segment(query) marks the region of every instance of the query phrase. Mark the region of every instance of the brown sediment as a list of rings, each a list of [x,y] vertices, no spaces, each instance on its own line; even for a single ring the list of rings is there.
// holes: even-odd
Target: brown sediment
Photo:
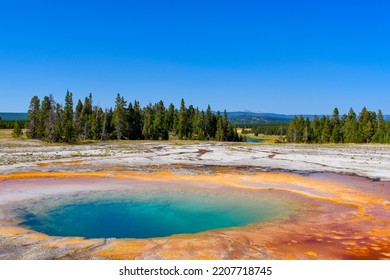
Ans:
[[[198,149],[197,153],[198,153],[199,156],[201,156],[209,152],[210,152],[210,150],[202,149]]]
[[[83,180],[93,179],[97,183],[99,179],[130,180],[152,184],[166,183],[217,186],[272,192],[289,196],[302,209],[300,213],[282,221],[275,221],[236,228],[210,231],[195,234],[179,235],[162,238],[140,239],[103,239],[63,238],[48,236],[20,227],[15,221],[3,219],[0,229],[0,239],[17,238],[19,246],[33,243],[37,246],[51,258],[79,258],[86,259],[93,258],[116,259],[390,259],[390,209],[388,193],[390,182],[374,182],[368,179],[343,176],[338,179],[327,178],[326,174],[309,176],[283,172],[263,172],[241,168],[215,166],[206,168],[176,164],[171,165],[147,167],[145,171],[127,171],[125,166],[116,166],[106,171],[80,172],[34,172],[0,175],[0,191],[6,188],[16,192],[21,181],[27,182],[31,179],[40,179],[31,183],[31,192],[37,184],[60,184],[65,185],[63,178],[69,184],[82,184]],[[187,168],[194,172],[190,174],[178,172]],[[49,251],[55,247],[60,253]],[[49,178],[56,179],[55,183]]]

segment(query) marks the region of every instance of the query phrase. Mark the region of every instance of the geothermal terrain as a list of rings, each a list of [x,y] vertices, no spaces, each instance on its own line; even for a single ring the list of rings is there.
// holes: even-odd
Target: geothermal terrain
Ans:
[[[0,259],[390,259],[390,146],[378,145],[269,145],[250,143],[193,142],[185,141],[154,142],[140,141],[101,142],[79,145],[49,145],[36,141],[0,139]],[[51,236],[31,229],[22,225],[21,209],[43,207],[53,198],[65,199],[83,193],[129,191],[136,186],[147,191],[148,187],[163,188],[176,188],[181,191],[234,191],[234,196],[253,191],[253,196],[262,194],[269,199],[275,199],[286,205],[292,205],[293,211],[279,219],[240,227],[218,229],[192,234],[178,234],[162,238],[132,239],[103,238],[91,239],[81,237]]]
[[[104,170],[108,167],[121,166],[129,170],[142,170],[146,167],[177,164],[199,166],[241,166],[258,167],[265,170],[276,170],[312,172],[331,172],[343,174],[353,174],[379,180],[390,181],[390,146],[384,145],[267,145],[248,143],[192,142],[165,142],[161,141],[155,142],[130,141],[77,145],[54,146],[44,145],[37,141],[4,141],[0,140],[0,171],[3,175],[16,172],[33,172],[74,171],[73,164],[78,163],[78,171],[89,171]]]

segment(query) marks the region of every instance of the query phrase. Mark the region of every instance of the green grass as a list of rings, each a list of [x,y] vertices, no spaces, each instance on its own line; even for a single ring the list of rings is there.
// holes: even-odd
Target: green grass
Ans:
[[[249,134],[245,134],[246,137],[252,139],[260,140],[261,141],[257,144],[275,144],[275,142],[278,138],[279,140],[279,136],[269,135],[260,135],[256,136],[252,133],[247,133]]]
[[[279,137],[278,135],[267,135],[261,134],[257,136],[254,135],[254,133],[249,133],[247,132],[251,130],[250,128],[246,128],[247,133],[244,134],[244,135],[240,133],[242,130],[242,128],[237,128],[237,130],[239,133],[239,135],[246,136],[247,138],[259,140],[261,142],[253,143],[254,144],[275,144],[275,141],[280,138]]]

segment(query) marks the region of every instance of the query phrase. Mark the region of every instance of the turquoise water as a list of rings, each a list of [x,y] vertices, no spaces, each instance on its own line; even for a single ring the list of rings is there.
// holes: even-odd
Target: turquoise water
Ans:
[[[282,206],[268,201],[264,198],[248,194],[228,193],[222,191],[218,192],[212,190],[204,193],[200,192],[175,192],[127,193],[113,195],[109,196],[102,194],[90,196],[86,195],[74,198],[75,202],[70,202],[71,198],[54,202],[44,202],[50,206],[44,206],[36,210],[28,211],[23,224],[37,231],[56,236],[82,236],[88,238],[144,238],[169,236],[175,234],[185,234],[201,232],[206,230],[242,226],[257,222],[261,222],[279,217],[284,210]]]

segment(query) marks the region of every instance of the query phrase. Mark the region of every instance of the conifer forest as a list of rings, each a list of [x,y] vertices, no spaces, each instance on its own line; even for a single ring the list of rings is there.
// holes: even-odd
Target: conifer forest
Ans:
[[[219,111],[214,113],[209,105],[206,111],[197,109],[190,104],[187,108],[183,99],[178,110],[172,103],[166,108],[162,100],[155,104],[150,104],[142,108],[138,101],[128,103],[123,96],[117,94],[114,108],[104,109],[93,104],[92,94],[86,97],[84,101],[78,100],[74,110],[73,93],[67,90],[64,106],[54,100],[53,95],[45,96],[42,101],[36,95],[31,99],[28,114],[29,120],[27,130],[27,137],[33,139],[39,139],[49,142],[59,142],[72,143],[87,140],[168,140],[172,137],[181,140],[204,140],[227,141],[242,141],[236,130],[229,121],[225,110],[222,115]]]

